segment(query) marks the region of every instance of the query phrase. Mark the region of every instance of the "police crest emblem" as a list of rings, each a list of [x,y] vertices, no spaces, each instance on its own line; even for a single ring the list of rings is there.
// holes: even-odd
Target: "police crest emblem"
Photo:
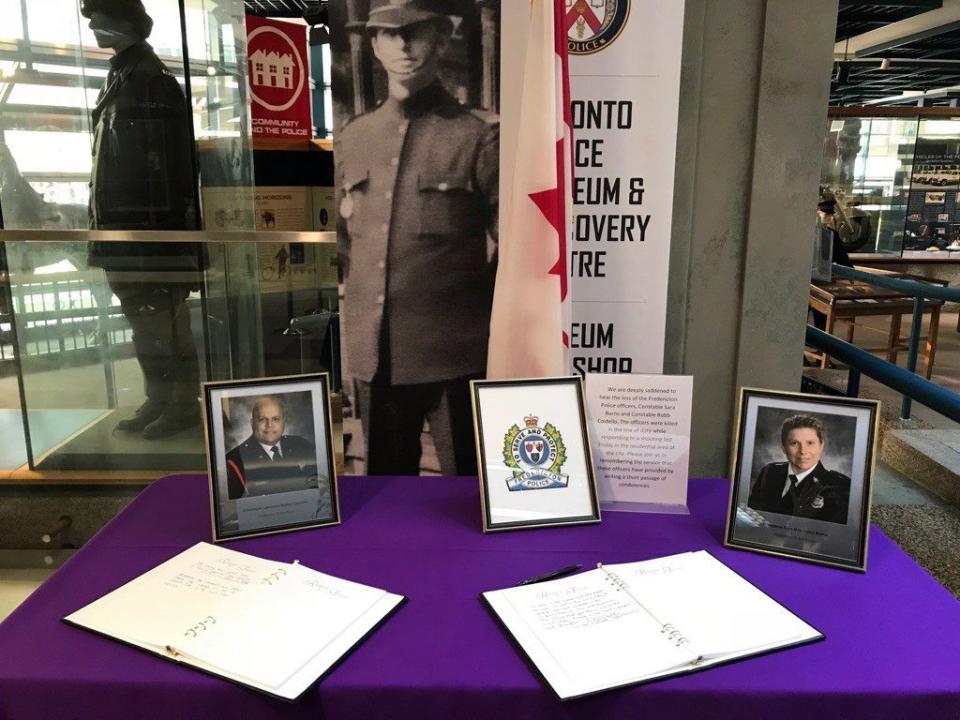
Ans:
[[[503,454],[506,465],[514,470],[512,476],[506,479],[508,490],[515,491],[562,488],[567,487],[570,477],[559,472],[567,459],[565,446],[559,431],[549,422],[540,427],[538,417],[530,414],[524,418],[524,429],[514,424],[505,435]]]
[[[565,13],[564,24],[567,30],[569,53],[575,55],[586,55],[595,53],[605,48],[619,36],[626,24],[630,9],[630,0],[565,0]]]

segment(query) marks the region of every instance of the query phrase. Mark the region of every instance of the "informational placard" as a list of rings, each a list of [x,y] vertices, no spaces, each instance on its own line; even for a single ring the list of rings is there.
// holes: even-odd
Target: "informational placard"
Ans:
[[[305,25],[248,15],[246,19],[247,33],[247,48],[253,136],[257,138],[292,139],[310,139],[312,135],[312,119],[310,95],[309,67]]]
[[[572,326],[569,330],[572,372],[633,373],[662,371],[678,113],[684,2],[656,0],[567,0],[566,22],[569,49],[575,161],[573,193],[574,215],[570,243]]]
[[[643,512],[686,513],[692,395],[692,376],[605,374],[587,374],[586,392],[590,423],[593,455],[601,507],[605,510]]]
[[[317,231],[336,231],[336,192],[334,187],[311,187],[313,214],[313,229]]]

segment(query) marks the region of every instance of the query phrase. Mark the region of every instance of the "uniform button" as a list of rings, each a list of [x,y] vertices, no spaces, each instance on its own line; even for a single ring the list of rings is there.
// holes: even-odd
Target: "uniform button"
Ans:
[[[398,131],[401,135],[405,133],[407,129],[407,125],[406,124],[402,124],[398,127]]]
[[[390,191],[386,191],[384,195],[385,199],[390,200],[392,199],[393,195],[394,194]]]
[[[449,188],[449,184],[445,182],[442,182],[437,185],[439,191],[443,192],[447,191]]]
[[[389,230],[389,226],[386,224],[382,224],[380,228],[383,233],[387,233]]]
[[[396,166],[400,165],[399,164],[399,157],[395,157],[391,158],[391,165]]]
[[[378,269],[384,269],[385,267],[385,263],[383,260],[379,260],[377,264]]]
[[[383,304],[385,300],[385,296],[381,294],[377,296],[377,303],[382,305]]]

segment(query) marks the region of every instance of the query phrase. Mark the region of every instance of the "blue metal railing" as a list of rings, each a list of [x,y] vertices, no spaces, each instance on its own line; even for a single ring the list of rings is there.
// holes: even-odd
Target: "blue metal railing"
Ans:
[[[848,395],[855,396],[859,387],[859,378],[861,373],[878,381],[904,395],[908,399],[913,399],[956,422],[960,422],[960,395],[948,390],[937,384],[816,328],[808,325],[806,329],[806,343],[823,351],[849,366],[851,375],[847,390]]]
[[[916,374],[916,370],[925,298],[960,303],[960,288],[951,288],[860,271],[845,266],[833,265],[834,275],[888,288],[915,298],[906,370],[809,325],[806,330],[806,343],[850,366],[847,395],[858,395],[860,375],[865,374],[902,394],[901,416],[906,420],[910,418],[912,399],[960,423],[960,396]]]

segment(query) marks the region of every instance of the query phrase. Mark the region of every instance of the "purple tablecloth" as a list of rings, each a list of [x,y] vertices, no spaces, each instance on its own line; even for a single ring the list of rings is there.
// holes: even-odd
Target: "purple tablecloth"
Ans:
[[[728,484],[718,480],[694,480],[690,487],[691,516],[607,513],[601,525],[482,535],[476,478],[346,478],[341,481],[343,526],[233,542],[229,547],[279,561],[299,560],[308,567],[407,595],[409,602],[293,706],[64,624],[59,619],[211,534],[205,478],[185,475],[155,482],[0,625],[0,718],[192,719],[347,718],[482,718],[492,720],[527,718],[804,718],[960,718],[960,604],[874,527],[870,541],[869,573],[865,575],[724,549],[720,545]],[[541,682],[478,599],[478,593],[573,563],[626,562],[704,548],[826,634],[825,641],[680,677],[561,704]]]

